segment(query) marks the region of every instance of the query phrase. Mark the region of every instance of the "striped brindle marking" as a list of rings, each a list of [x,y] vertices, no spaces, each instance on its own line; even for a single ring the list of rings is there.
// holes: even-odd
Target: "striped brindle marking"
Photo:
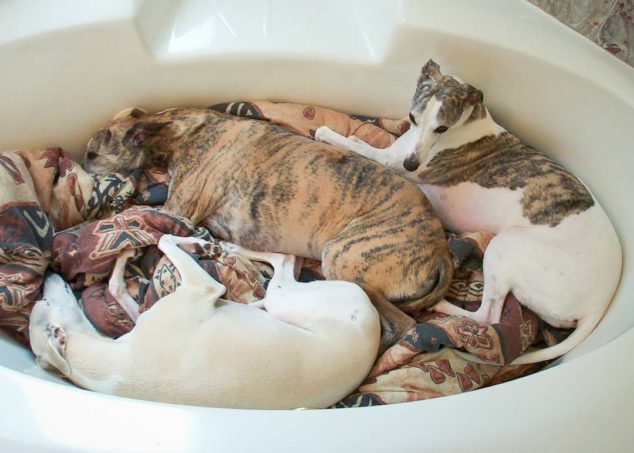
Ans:
[[[594,199],[580,180],[544,155],[523,144],[514,136],[506,131],[496,135],[487,135],[476,141],[454,148],[445,149],[434,155],[423,170],[418,173],[417,179],[425,184],[443,187],[455,186],[464,182],[471,182],[488,189],[505,188],[513,191],[523,189],[521,203],[523,215],[533,225],[547,225],[554,227],[570,215],[580,213],[590,208],[595,204]]]
[[[591,332],[607,308],[618,283],[621,266],[621,251],[617,236],[607,216],[583,183],[560,165],[525,144],[494,122],[484,104],[481,91],[455,77],[442,74],[438,65],[431,60],[422,67],[410,110],[411,128],[389,148],[384,150],[373,148],[355,137],[344,138],[326,127],[316,130],[316,139],[349,149],[391,168],[419,185],[428,197],[445,226],[458,232],[485,231],[497,234],[484,254],[484,294],[480,309],[474,313],[463,311],[443,300],[433,308],[449,314],[467,316],[481,323],[499,323],[506,294],[510,292],[547,322],[558,327],[578,327],[569,339],[552,348],[524,355],[512,363],[530,363],[554,358],[567,352]]]
[[[297,255],[321,260],[326,278],[358,282],[367,291],[380,312],[384,331],[383,346],[387,346],[412,325],[414,321],[384,299],[394,302],[403,310],[412,313],[434,304],[443,296],[451,280],[453,268],[442,226],[427,199],[414,184],[379,165],[355,155],[303,137],[268,123],[226,115],[206,109],[172,109],[154,114],[146,114],[137,109],[122,113],[90,139],[84,164],[86,170],[102,173],[138,168],[157,163],[167,164],[171,177],[169,193],[165,208],[209,228],[212,234],[251,249]]]

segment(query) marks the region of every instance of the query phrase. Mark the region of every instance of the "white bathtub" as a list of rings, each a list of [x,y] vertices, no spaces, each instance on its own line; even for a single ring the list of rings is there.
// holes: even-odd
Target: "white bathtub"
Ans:
[[[468,0],[441,1],[411,0],[288,1],[278,0],[221,1],[85,1],[29,2],[6,0],[0,4],[0,150],[59,145],[79,156],[89,135],[122,108],[135,105],[151,110],[180,105],[204,106],[233,99],[267,99],[315,103],[353,112],[398,117],[406,115],[420,65],[432,56],[445,69],[484,90],[487,104],[503,125],[573,169],[589,185],[614,222],[623,246],[625,259],[620,287],[605,319],[586,341],[553,367],[529,377],[470,393],[428,401],[364,409],[292,412],[207,409],[143,402],[92,393],[67,385],[37,368],[30,353],[4,336],[0,337],[0,451],[358,451],[629,451],[634,444],[634,366],[630,358],[634,349],[634,202],[634,70],[525,2]]]

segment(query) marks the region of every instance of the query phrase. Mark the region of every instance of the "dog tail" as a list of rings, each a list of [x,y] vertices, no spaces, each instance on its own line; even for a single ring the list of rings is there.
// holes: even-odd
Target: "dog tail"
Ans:
[[[580,344],[594,329],[602,317],[602,313],[598,313],[590,316],[579,321],[577,328],[562,342],[550,347],[531,351],[522,355],[507,365],[519,365],[536,363],[554,359],[564,355]],[[482,364],[494,364],[494,363],[483,360],[470,353],[462,351],[456,350],[457,355],[472,362]]]
[[[580,320],[575,330],[562,342],[550,347],[529,352],[524,354],[513,361],[510,365],[530,364],[554,359],[567,353],[577,346],[591,333],[602,318],[603,312],[599,312],[586,318]]]

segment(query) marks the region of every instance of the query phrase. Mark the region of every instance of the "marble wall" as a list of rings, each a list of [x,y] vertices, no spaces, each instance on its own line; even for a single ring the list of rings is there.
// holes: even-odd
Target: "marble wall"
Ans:
[[[634,67],[634,0],[528,0],[578,32],[590,39],[603,48],[625,62]]]

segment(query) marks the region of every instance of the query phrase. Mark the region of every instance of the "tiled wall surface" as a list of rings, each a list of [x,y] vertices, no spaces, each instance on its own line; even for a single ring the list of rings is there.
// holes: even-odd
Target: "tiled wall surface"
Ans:
[[[630,65],[634,67],[634,0],[528,0],[534,4],[594,42]]]

